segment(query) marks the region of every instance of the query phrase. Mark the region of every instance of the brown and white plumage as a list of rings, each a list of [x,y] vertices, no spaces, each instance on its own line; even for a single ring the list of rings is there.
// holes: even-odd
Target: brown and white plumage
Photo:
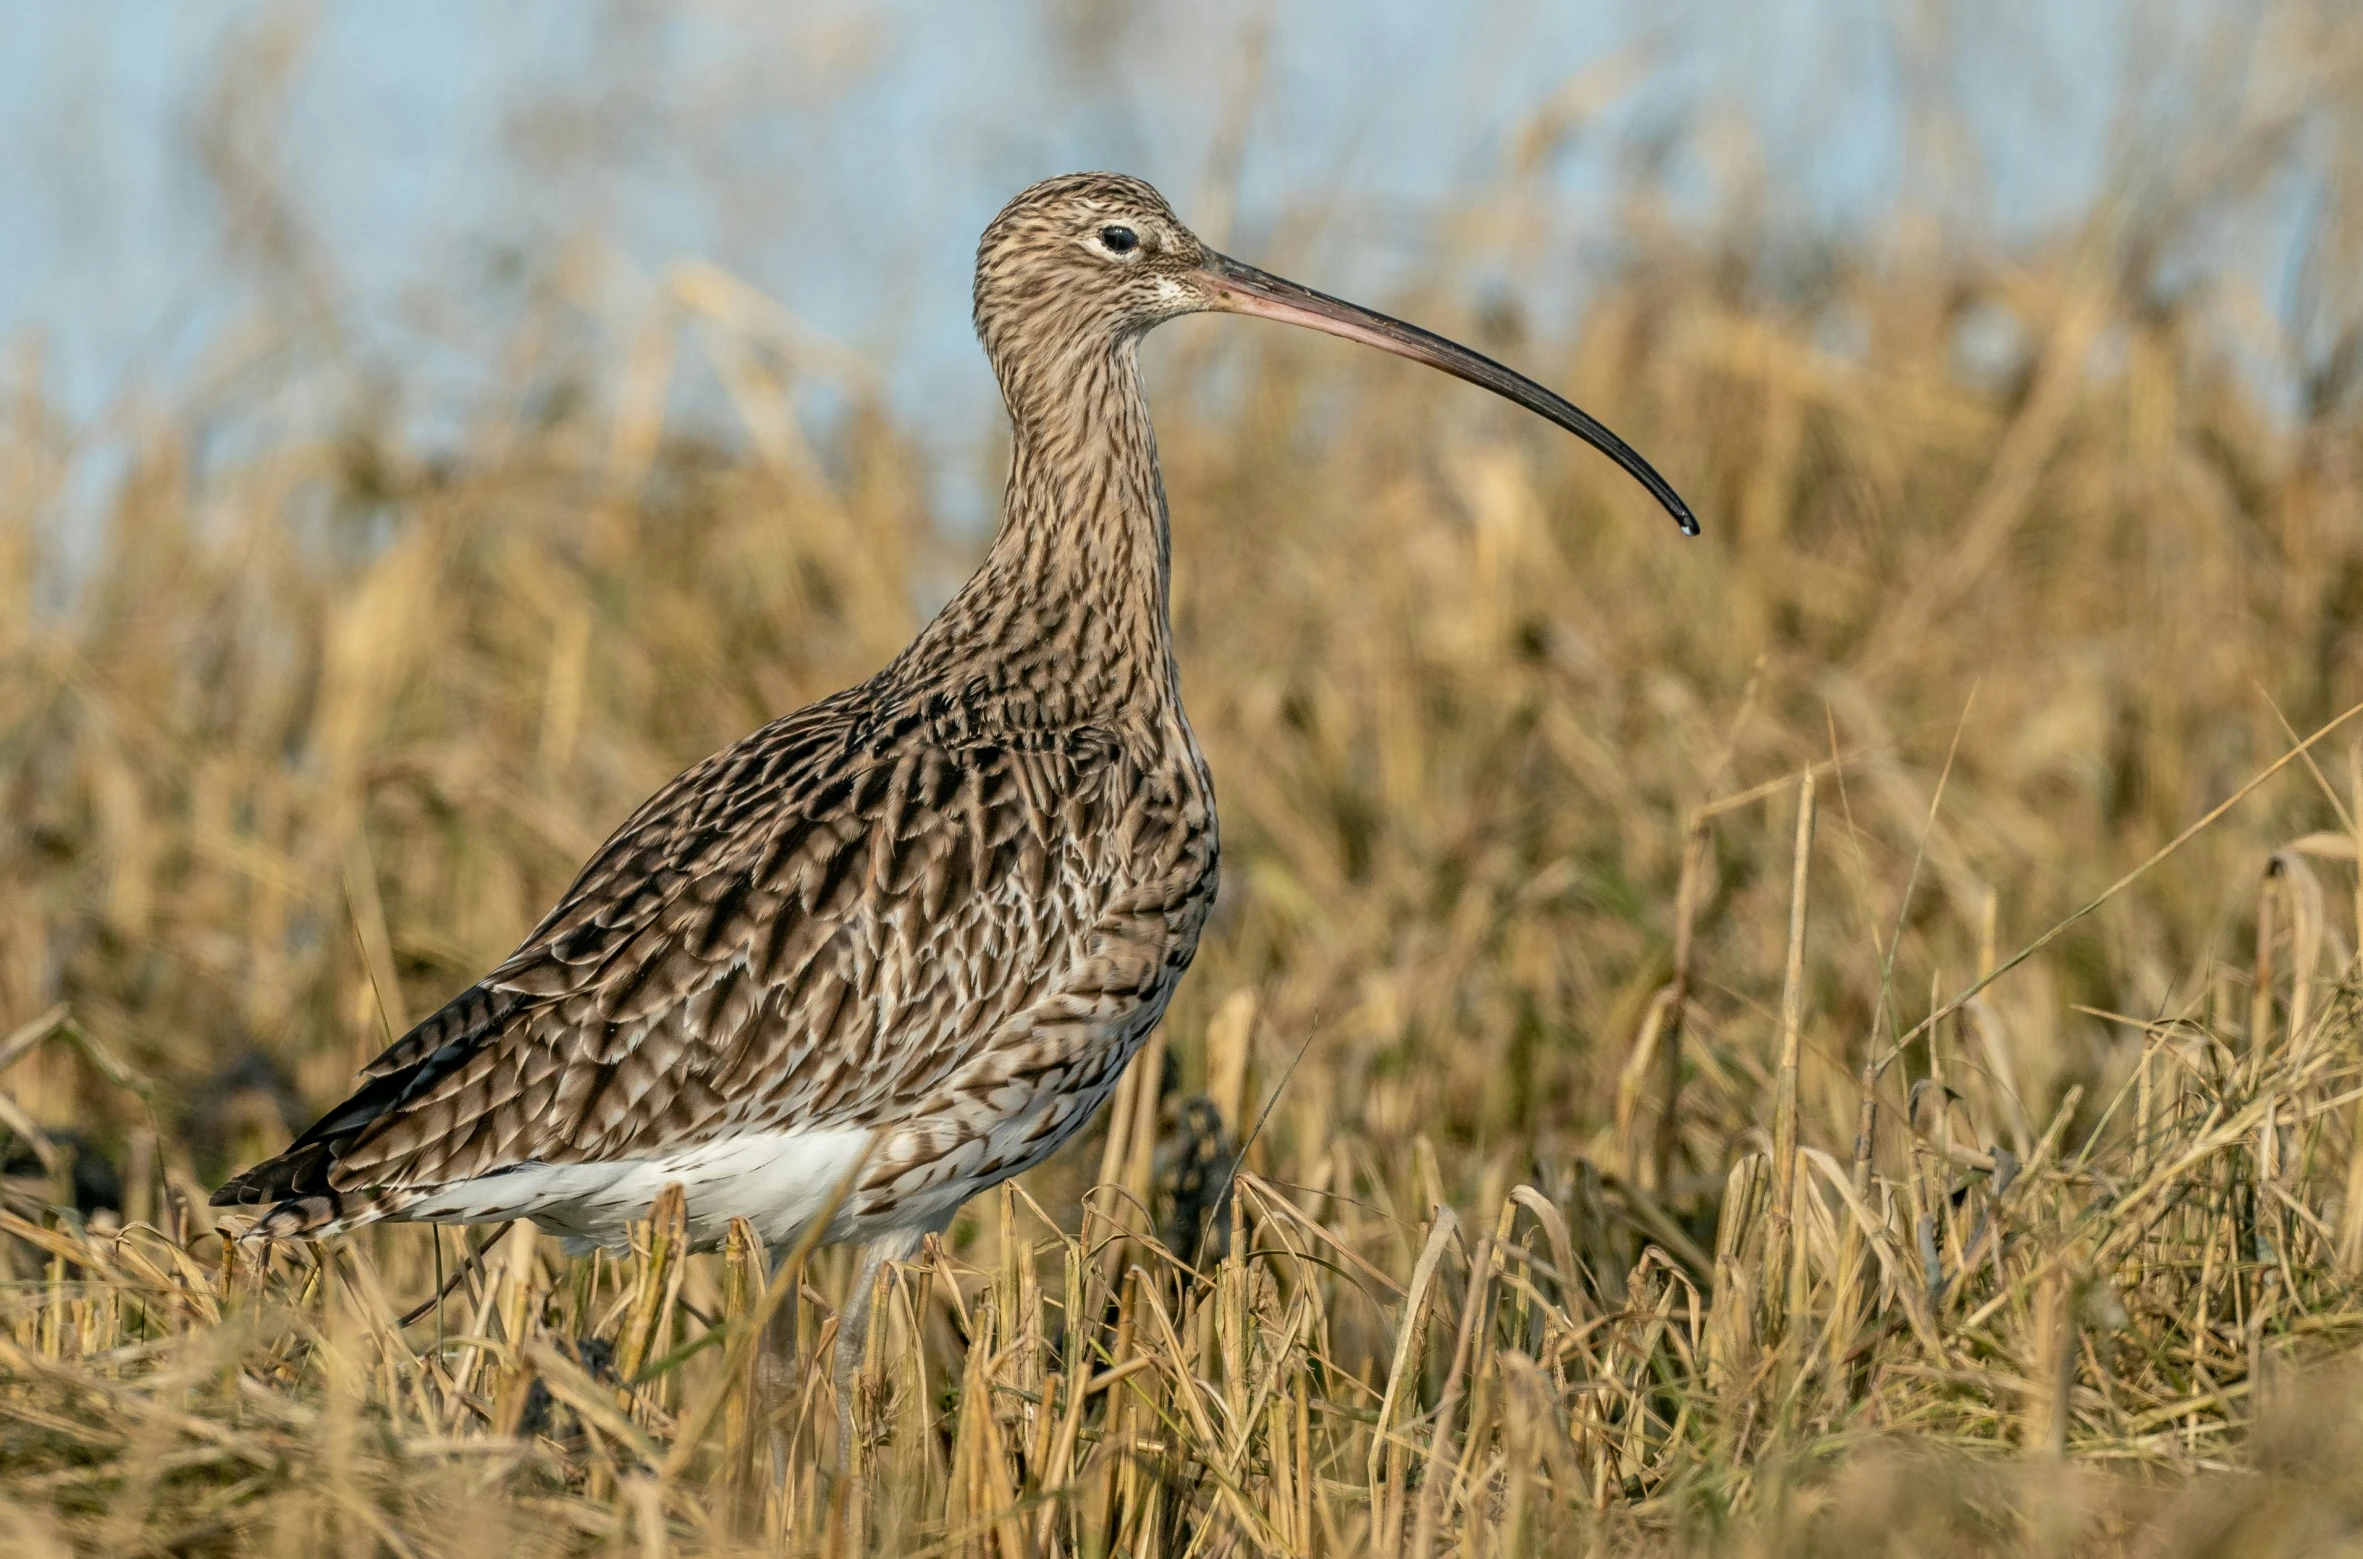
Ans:
[[[1263,314],[1370,341],[1492,387],[1591,439],[1644,479],[1691,530],[1686,509],[1636,455],[1568,404],[1464,349],[1213,255],[1141,181],[1091,173],[1037,184],[999,213],[979,248],[975,319],[1014,422],[1013,458],[1001,530],[977,573],[908,649],[870,681],[784,717],[677,777],[626,821],[517,952],[371,1063],[361,1088],[286,1150],[223,1186],[215,1204],[262,1207],[257,1235],[312,1238],[383,1218],[482,1223],[523,1216],[583,1243],[615,1243],[669,1180],[683,1183],[694,1236],[710,1241],[737,1215],[776,1241],[807,1224],[866,1146],[869,1156],[827,1234],[904,1250],[975,1193],[1043,1159],[1088,1119],[1161,1014],[1193,954],[1215,892],[1218,858],[1213,786],[1183,712],[1168,628],[1168,522],[1135,347],[1162,320],[1207,309]]]

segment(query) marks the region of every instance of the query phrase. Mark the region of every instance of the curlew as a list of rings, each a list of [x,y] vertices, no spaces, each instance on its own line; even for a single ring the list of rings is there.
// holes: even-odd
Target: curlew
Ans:
[[[977,1193],[1042,1161],[1091,1117],[1168,1004],[1216,895],[1218,848],[1212,780],[1183,711],[1168,621],[1168,520],[1136,350],[1147,330],[1184,314],[1217,311],[1281,320],[1373,345],[1490,389],[1583,438],[1622,465],[1693,535],[1690,510],[1642,457],[1580,409],[1505,367],[1438,336],[1231,260],[1205,247],[1143,181],[1085,173],[1035,184],[997,214],[978,246],[973,315],[1015,429],[1002,524],[978,570],[907,649],[868,681],[785,716],[677,776],[626,819],[515,953],[372,1061],[358,1089],[276,1156],[225,1183],[213,1204],[261,1209],[254,1237],[316,1239],[384,1219],[480,1224],[527,1218],[579,1249],[620,1243],[668,1182],[682,1185],[692,1239],[711,1244],[742,1216],[775,1245],[799,1236],[846,1184],[824,1237],[867,1245],[849,1303],[865,1304],[880,1261],[906,1257]]]

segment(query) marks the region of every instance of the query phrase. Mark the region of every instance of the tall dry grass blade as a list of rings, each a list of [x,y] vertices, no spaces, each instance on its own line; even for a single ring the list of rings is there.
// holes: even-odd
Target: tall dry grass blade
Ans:
[[[1430,1559],[1434,1546],[1452,1465],[1456,1457],[1455,1426],[1470,1375],[1477,1366],[1475,1354],[1491,1301],[1498,1243],[1493,1236],[1482,1237],[1471,1257],[1468,1280],[1452,1358],[1434,1416],[1410,1544],[1405,1551],[1410,1559]],[[1472,1420],[1469,1437],[1474,1441],[1476,1426]]]
[[[1793,846],[1788,938],[1781,999],[1779,1047],[1773,1106],[1772,1179],[1762,1292],[1773,1307],[1770,1314],[1774,1335],[1786,1337],[1793,1267],[1796,1262],[1793,1216],[1797,1191],[1798,1083],[1805,998],[1805,959],[1811,852],[1815,821],[1815,779],[1810,769],[1800,778]]]
[[[1705,1361],[1708,1387],[1725,1400],[1727,1412],[1735,1410],[1737,1393],[1755,1372],[1756,1314],[1761,1295],[1755,1248],[1762,1233],[1762,1217],[1771,1181],[1768,1156],[1756,1153],[1743,1156],[1728,1173],[1719,1214]]]
[[[1390,1553],[1397,1539],[1402,1510],[1399,1503],[1406,1446],[1393,1432],[1396,1410],[1409,1404],[1424,1357],[1424,1343],[1436,1273],[1456,1234],[1459,1221],[1450,1209],[1439,1205],[1406,1290],[1385,1387],[1371,1430],[1365,1466],[1375,1544]]]
[[[1250,1077],[1253,1035],[1258,1014],[1258,997],[1253,987],[1242,987],[1227,995],[1207,1023],[1205,1043],[1207,1074],[1207,1094],[1236,1139],[1245,1147],[1250,1123],[1244,1116],[1252,1095]]]
[[[2301,853],[2291,848],[2275,852],[2268,864],[2267,875],[2278,878],[2288,912],[2291,961],[2287,1024],[2293,1044],[2302,1048],[2310,1043],[2316,982],[2319,977],[2327,939],[2326,898],[2320,879]]]
[[[2274,908],[2279,895],[2277,873],[2269,866],[2257,895],[2255,942],[2247,1041],[2252,1052],[2262,1052],[2271,1048],[2273,1037],[2275,922]]]
[[[4,1073],[54,1034],[61,1031],[71,1017],[71,1003],[58,1002],[32,1019],[18,1026],[0,1041],[0,1073]]]
[[[2082,1280],[2064,1266],[2049,1273],[2036,1293],[2034,1309],[2035,1328],[2028,1370],[2025,1445],[2028,1455],[2056,1460],[2065,1454],[2077,1352],[2077,1310],[2082,1298]]]
[[[1533,1186],[1522,1184],[1512,1189],[1511,1199],[1529,1211],[1543,1228],[1549,1245],[1561,1310],[1572,1320],[1580,1320],[1584,1309],[1581,1282],[1581,1269],[1567,1220],[1562,1210]]]
[[[1678,1144],[1684,1014],[1689,999],[1696,937],[1696,924],[1706,889],[1706,878],[1713,851],[1713,840],[1707,819],[1695,816],[1686,832],[1677,879],[1672,965],[1662,1033],[1657,1037],[1661,1104],[1652,1146],[1650,1187],[1662,1193],[1671,1185]]]
[[[343,874],[349,913],[366,974],[377,1003],[384,1043],[388,1046],[409,1029],[406,1005],[395,969],[392,942],[378,886],[377,873],[365,833],[357,826],[348,839]]]
[[[1670,1032],[1675,1005],[1671,986],[1659,988],[1646,1002],[1617,1082],[1614,1110],[1615,1152],[1620,1174],[1628,1183],[1638,1185],[1651,1171],[1651,1153],[1642,1146],[1643,1107],[1652,1077],[1664,1078],[1660,1061]]]

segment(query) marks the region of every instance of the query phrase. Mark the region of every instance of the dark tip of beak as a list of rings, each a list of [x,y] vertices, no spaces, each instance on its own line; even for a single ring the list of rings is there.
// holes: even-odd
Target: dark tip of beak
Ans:
[[[1589,414],[1553,392],[1493,360],[1417,326],[1310,289],[1220,255],[1209,255],[1202,276],[1219,309],[1286,322],[1367,344],[1426,365],[1485,388],[1577,435],[1617,463],[1667,510],[1685,536],[1697,536],[1701,529],[1693,511],[1664,477],[1631,446]]]

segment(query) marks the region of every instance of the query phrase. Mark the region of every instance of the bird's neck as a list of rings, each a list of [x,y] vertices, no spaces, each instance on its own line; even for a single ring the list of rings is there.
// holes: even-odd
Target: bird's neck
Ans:
[[[1179,706],[1169,624],[1169,528],[1155,445],[1134,345],[1126,341],[1075,353],[1063,362],[1032,361],[1027,374],[1003,373],[1003,387],[1014,425],[1012,461],[1000,529],[980,568],[907,652],[897,669],[964,699],[991,699],[998,718],[1018,726],[1053,730],[1160,715]]]

